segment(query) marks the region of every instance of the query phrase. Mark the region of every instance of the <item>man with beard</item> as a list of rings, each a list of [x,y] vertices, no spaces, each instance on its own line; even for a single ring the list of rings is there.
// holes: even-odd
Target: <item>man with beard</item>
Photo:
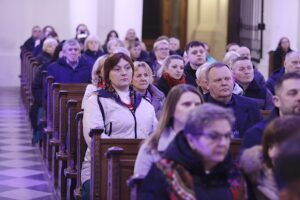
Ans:
[[[277,81],[275,87],[275,96],[273,96],[273,102],[275,107],[272,111],[269,117],[265,120],[255,125],[248,130],[246,132],[244,136],[241,149],[253,147],[252,146],[261,144],[261,141],[264,130],[268,123],[273,119],[279,116],[290,115],[300,115],[300,74],[296,73],[287,73],[280,77]]]
[[[207,81],[208,85],[209,93],[204,96],[205,102],[213,103],[226,108],[231,108],[234,112],[236,118],[236,122],[233,127],[233,131],[232,138],[242,138],[246,130],[255,124],[259,122],[262,118],[259,110],[258,105],[255,101],[249,98],[240,96],[232,93],[233,89],[234,82],[231,71],[227,65],[223,63],[219,62],[215,62],[209,66],[206,72]]]

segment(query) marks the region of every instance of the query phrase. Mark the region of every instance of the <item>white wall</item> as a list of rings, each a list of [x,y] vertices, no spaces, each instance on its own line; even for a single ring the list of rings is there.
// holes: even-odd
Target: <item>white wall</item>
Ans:
[[[268,52],[271,50],[275,50],[277,46],[279,39],[284,36],[288,37],[290,40],[292,49],[296,50],[300,50],[300,16],[299,11],[300,13],[300,4],[298,0],[290,0],[286,1],[278,0],[265,0],[265,8],[264,19],[266,26],[263,36],[264,37],[263,42],[263,58],[258,66],[259,70],[267,77],[268,71]]]
[[[117,30],[120,36],[120,39],[124,39],[127,29],[133,28],[137,31],[137,35],[141,38],[142,26],[142,16],[143,0],[55,0],[0,0],[0,22],[1,26],[0,37],[0,86],[19,86],[20,62],[19,57],[20,51],[20,47],[26,39],[30,37],[31,29],[34,25],[39,25],[42,27],[46,25],[50,25],[54,26],[59,35],[59,39],[68,39],[74,37],[77,24],[82,23],[87,24],[92,34],[98,35],[103,43],[108,32],[113,29]]]

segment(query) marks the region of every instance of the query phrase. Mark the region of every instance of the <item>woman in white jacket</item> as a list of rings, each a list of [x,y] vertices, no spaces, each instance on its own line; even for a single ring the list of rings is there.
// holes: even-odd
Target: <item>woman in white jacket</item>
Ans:
[[[195,87],[191,85],[181,84],[173,87],[170,91],[166,99],[163,109],[162,114],[159,120],[158,126],[154,133],[143,143],[139,150],[134,169],[134,175],[139,176],[145,176],[150,169],[152,164],[159,160],[160,156],[165,150],[176,135],[179,132],[183,129],[189,113],[194,107],[203,103],[203,98],[199,91]]]
[[[84,107],[83,128],[85,140],[88,146],[82,168],[81,174],[83,186],[83,197],[88,196],[89,189],[90,169],[91,171],[90,161],[91,157],[90,152],[90,146],[91,140],[88,134],[91,129],[96,128],[103,128],[105,133],[101,134],[103,138],[146,138],[153,132],[157,122],[154,109],[150,103],[135,92],[130,86],[133,75],[133,64],[130,58],[126,55],[122,53],[116,53],[107,58],[104,63],[104,76],[105,88],[99,90],[99,92],[91,95],[86,101]]]

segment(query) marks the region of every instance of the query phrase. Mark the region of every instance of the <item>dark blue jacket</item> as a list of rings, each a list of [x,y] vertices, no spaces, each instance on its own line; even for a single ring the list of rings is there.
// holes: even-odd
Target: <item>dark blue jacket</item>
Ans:
[[[164,93],[165,96],[167,96],[169,91],[171,90],[171,88],[166,80],[162,75],[157,82],[157,88]]]
[[[252,81],[244,92],[244,96],[248,97],[252,99],[258,103],[260,109],[267,110],[272,110],[273,108],[272,95],[268,89],[264,86],[258,84],[254,78],[253,81]]]
[[[74,69],[66,62],[65,58],[61,58],[59,59],[55,62],[49,65],[47,69],[48,73],[49,76],[53,76],[54,77],[54,81],[60,83],[90,83],[91,81],[91,75],[92,65],[85,58],[81,57],[79,60],[78,66]]]
[[[182,166],[193,178],[193,185],[196,198],[203,200],[232,200],[232,195],[230,189],[229,179],[235,180],[239,180],[240,174],[231,160],[230,156],[227,156],[225,160],[212,169],[210,173],[206,175],[204,168],[203,163],[199,155],[196,154],[190,147],[182,131],[176,135],[176,136],[167,149],[162,157]],[[138,199],[149,200],[171,200],[169,192],[170,186],[167,181],[165,176],[159,168],[154,164],[143,181],[139,192]],[[240,183],[236,181],[235,183]]]
[[[272,73],[270,77],[269,78],[266,83],[266,87],[270,90],[273,95],[275,95],[275,91],[274,90],[276,82],[285,72],[285,68],[283,67],[280,68],[280,69]]]
[[[104,52],[101,50],[96,51],[98,52],[89,51],[91,50],[86,50],[83,54],[82,56],[87,60],[88,60],[89,64],[90,62],[92,66],[98,58],[103,55],[104,55]]]
[[[256,102],[249,98],[240,96],[238,95],[232,94],[232,98],[230,102],[226,105],[225,104],[214,99],[213,98],[210,94],[205,94],[207,95],[204,95],[205,102],[213,103],[219,105],[223,107],[232,108],[234,112],[236,120],[235,126],[233,127],[233,131],[239,131],[235,134],[241,138],[242,138],[247,129],[248,129],[255,124],[261,121],[262,120],[262,116]]]
[[[35,46],[35,39],[34,41],[33,37],[31,37],[27,39],[21,47],[23,49],[25,49],[31,52],[34,50]]]
[[[254,78],[259,85],[264,86],[265,86],[266,82],[264,77],[254,66]]]
[[[184,71],[184,73],[186,77],[185,76],[186,82],[186,83],[194,86],[197,87],[196,80],[196,70],[192,69],[190,65],[190,63],[189,63],[185,66]]]
[[[261,145],[263,133],[266,127],[270,121],[279,116],[279,113],[278,108],[274,108],[268,118],[256,124],[246,131],[243,138],[241,148],[241,150],[249,148],[256,145]]]

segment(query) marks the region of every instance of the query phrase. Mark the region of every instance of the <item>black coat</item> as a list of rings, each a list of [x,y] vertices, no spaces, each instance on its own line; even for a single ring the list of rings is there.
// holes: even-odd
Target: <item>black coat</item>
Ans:
[[[189,63],[185,66],[184,71],[184,73],[186,77],[186,83],[194,86],[197,87],[196,78],[196,70],[192,69],[190,65],[190,63]]]
[[[235,179],[236,177],[240,178],[240,174],[231,160],[230,156],[227,156],[225,160],[221,163],[214,167],[209,174],[205,173],[202,160],[200,158],[190,147],[183,133],[184,132],[180,132],[171,143],[167,149],[162,157],[172,161],[177,164],[182,165],[186,171],[192,176],[195,195],[197,199],[202,200],[232,200],[232,195],[230,189],[230,185],[228,181],[229,178]],[[148,200],[166,200],[170,199],[169,191],[171,186],[168,183],[165,176],[159,168],[154,164],[151,168],[148,174],[143,181],[141,187],[139,194],[139,199]]]
[[[219,105],[223,107],[227,107],[233,109],[235,115],[236,121],[235,125],[233,129],[234,131],[238,131],[239,137],[242,138],[247,129],[254,125],[262,120],[262,116],[258,107],[257,103],[253,100],[249,98],[240,96],[238,95],[232,94],[232,98],[230,103],[226,105],[214,99],[213,98],[210,94],[205,94],[207,95],[204,95],[205,102],[207,102]]]
[[[274,108],[270,114],[270,116],[266,119],[256,124],[247,130],[245,133],[242,141],[241,150],[249,148],[256,145],[261,145],[262,143],[262,139],[263,133],[267,125],[274,119],[279,116],[279,113],[278,108]]]

